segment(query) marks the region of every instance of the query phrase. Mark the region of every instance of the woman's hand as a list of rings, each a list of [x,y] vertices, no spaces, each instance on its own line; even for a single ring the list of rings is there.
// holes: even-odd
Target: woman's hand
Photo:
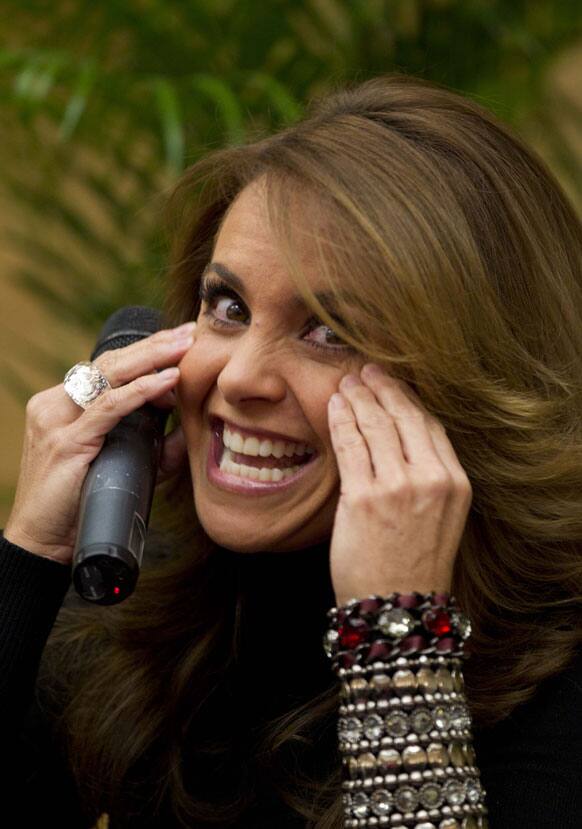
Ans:
[[[330,433],[341,477],[341,487],[330,546],[330,570],[337,605],[372,594],[387,595],[393,592],[450,592],[453,566],[472,500],[472,488],[441,423],[425,410],[419,398],[406,383],[390,376],[379,366],[368,364],[361,371],[361,382],[353,375],[345,375],[339,386],[345,406],[336,410],[329,404]],[[357,381],[355,385],[345,384],[350,377]]]
[[[192,344],[194,330],[185,331],[183,326],[174,329],[164,329],[125,347],[105,351],[93,361],[110,381],[112,388],[104,391],[86,411],[72,401],[61,383],[33,395],[27,403],[23,452],[14,503],[4,530],[5,539],[31,552],[68,564],[72,562],[78,522],[82,487],[91,463],[99,453],[109,432],[127,415],[149,402],[160,408],[171,409],[176,405],[175,387],[179,379],[179,369],[174,377],[163,374],[161,370],[176,367]],[[164,437],[156,485],[176,473],[186,454],[186,445],[181,425]]]

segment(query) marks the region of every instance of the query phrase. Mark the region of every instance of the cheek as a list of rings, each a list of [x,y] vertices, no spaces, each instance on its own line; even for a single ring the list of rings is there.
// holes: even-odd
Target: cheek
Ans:
[[[318,395],[317,400],[311,402],[307,414],[322,447],[329,449],[331,446],[331,441],[328,416],[328,400],[335,389],[331,389],[328,394],[322,395]]]

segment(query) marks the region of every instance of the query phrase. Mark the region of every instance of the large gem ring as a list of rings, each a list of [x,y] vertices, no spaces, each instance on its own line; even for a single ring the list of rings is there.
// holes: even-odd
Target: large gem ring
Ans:
[[[102,393],[111,388],[110,383],[94,362],[82,361],[77,363],[66,373],[63,383],[65,391],[69,397],[83,409],[87,409]]]

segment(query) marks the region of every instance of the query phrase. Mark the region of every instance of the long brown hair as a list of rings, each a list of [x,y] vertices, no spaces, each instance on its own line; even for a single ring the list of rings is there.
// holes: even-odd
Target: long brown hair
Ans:
[[[304,120],[277,133],[210,153],[186,170],[168,203],[167,222],[172,243],[164,300],[168,326],[198,316],[197,286],[227,209],[244,186],[265,174],[270,219],[294,281],[316,315],[348,344],[411,384],[429,411],[441,420],[473,487],[473,501],[454,569],[453,592],[473,623],[472,654],[464,670],[469,703],[476,727],[492,726],[532,696],[540,682],[566,667],[579,647],[582,571],[582,227],[578,217],[547,166],[514,132],[469,97],[413,77],[393,73],[339,89],[312,103]],[[234,751],[232,733],[223,724],[228,677],[240,666],[240,611],[245,599],[235,553],[220,549],[206,536],[195,515],[188,467],[158,490],[155,516],[171,553],[143,572],[133,597],[113,608],[63,607],[45,650],[42,675],[47,687],[59,687],[68,703],[61,717],[68,755],[85,800],[98,810],[129,811],[130,794],[147,783],[150,813],[166,799],[182,826],[229,824],[248,805],[256,776],[266,772],[280,796],[318,829],[340,829],[342,822],[340,759],[332,747],[341,684],[332,677],[308,700],[255,725],[254,740],[234,765],[235,778],[221,788],[213,802],[187,789],[182,752],[187,736],[200,757],[227,764]],[[300,232],[319,243],[321,269],[347,326],[330,317],[311,292],[297,256]],[[325,736],[330,740],[330,763],[325,775],[306,775],[309,755]],[[351,318],[341,295],[346,290],[357,297],[361,312]]]

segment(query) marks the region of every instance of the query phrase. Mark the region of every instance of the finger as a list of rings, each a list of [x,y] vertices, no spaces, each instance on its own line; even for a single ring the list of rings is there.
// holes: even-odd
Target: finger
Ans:
[[[403,382],[382,371],[378,372],[370,372],[363,369],[360,374],[365,386],[375,398],[377,402],[390,416],[394,421],[402,446],[402,451],[407,462],[412,466],[425,467],[429,464],[441,460],[434,445],[429,427],[428,413],[422,408],[406,393]]]
[[[437,458],[440,463],[448,472],[456,487],[456,493],[464,496],[459,503],[461,510],[465,513],[472,501],[472,488],[468,477],[456,454],[455,450],[449,439],[445,428],[442,423],[427,410],[418,396],[407,383],[396,378],[391,377],[375,364],[367,364],[361,371],[361,376],[372,388],[376,382],[376,394],[381,397],[382,378],[386,378],[385,388],[393,388],[393,397],[400,400],[403,409],[407,406],[412,407],[422,414],[426,431],[430,437],[433,452],[432,459]],[[426,460],[421,459],[419,452],[418,458],[412,465],[420,469],[425,468],[431,462],[430,447],[426,447]],[[407,434],[412,434],[412,427],[416,422],[409,417],[407,429],[403,427],[402,432],[403,440]],[[422,434],[418,433],[415,445],[420,446]],[[374,365],[374,371],[368,371]]]
[[[150,401],[153,405],[165,409],[172,409],[176,407],[177,403],[176,394],[174,388],[164,392],[157,398]]]
[[[43,399],[47,422],[54,424],[68,425],[76,421],[83,412],[82,408],[71,399],[64,391],[62,382],[41,392]],[[159,396],[150,400],[151,404],[163,409],[174,409],[177,404],[176,394],[174,389],[162,390]]]
[[[330,430],[330,435],[340,474],[342,492],[344,489],[353,491],[364,484],[372,484],[374,480],[374,472],[369,452],[365,439],[358,429],[355,415],[347,399],[341,394],[336,398],[333,394],[328,404],[328,414]],[[338,400],[343,404],[336,408],[333,404],[333,400]]]
[[[107,378],[112,387],[116,387],[143,374],[149,374],[180,362],[190,346],[189,338],[180,336],[178,329],[165,329],[126,347],[105,352],[94,361]],[[82,408],[71,399],[65,391],[62,382],[39,393],[46,399],[46,410],[50,412],[51,422],[67,425],[77,420],[83,412]],[[170,404],[171,398],[161,398],[156,402],[164,407]],[[175,406],[175,401],[170,405]]]
[[[160,461],[159,470],[156,483],[160,483],[166,480],[175,474],[181,467],[187,455],[187,445],[183,429],[181,423],[177,427],[165,436]]]
[[[429,423],[429,428],[435,449],[442,463],[448,470],[452,478],[460,489],[464,489],[471,500],[472,495],[470,482],[466,472],[459,460],[455,450],[447,434],[445,427],[437,420],[432,419]]]
[[[373,467],[375,479],[394,478],[396,474],[406,475],[406,458],[404,454],[401,439],[395,424],[391,417],[379,404],[371,390],[362,384],[345,386],[343,378],[340,387],[343,394],[347,396],[354,411],[358,428],[364,436]]]
[[[120,349],[112,349],[104,352],[96,358],[94,362],[105,375],[113,388],[133,380],[138,376],[148,374],[179,362],[193,343],[194,339],[192,332],[186,334],[175,329],[165,329]]]
[[[179,379],[179,368],[171,367],[161,372],[141,376],[127,384],[107,390],[102,394],[72,423],[68,427],[72,436],[71,445],[86,443],[103,438],[113,429],[122,418],[138,409],[146,403],[158,397],[165,391],[175,386]]]
[[[374,363],[367,363],[360,369],[360,379],[364,382],[373,381],[374,379],[385,378],[393,383],[393,385],[401,390],[404,395],[415,404],[418,409],[426,416],[432,417],[425,407],[422,401],[410,384],[396,377],[390,375],[389,371]]]

